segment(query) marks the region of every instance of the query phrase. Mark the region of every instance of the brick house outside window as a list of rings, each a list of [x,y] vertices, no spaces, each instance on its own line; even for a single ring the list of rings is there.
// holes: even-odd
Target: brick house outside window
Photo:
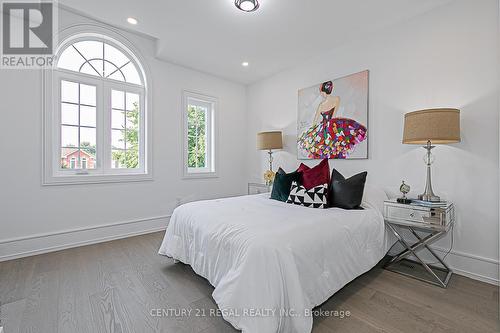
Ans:
[[[95,155],[89,152],[82,150],[77,149],[79,148],[63,148],[61,160],[61,168],[66,169],[94,169],[96,160]]]

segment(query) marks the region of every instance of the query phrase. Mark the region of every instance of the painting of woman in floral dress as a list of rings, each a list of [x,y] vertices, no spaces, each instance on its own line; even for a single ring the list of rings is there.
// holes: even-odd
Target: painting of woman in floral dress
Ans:
[[[368,71],[355,74],[332,81],[327,81],[319,85],[299,91],[298,150],[299,159],[334,159],[367,158],[367,129],[366,125],[368,116]]]

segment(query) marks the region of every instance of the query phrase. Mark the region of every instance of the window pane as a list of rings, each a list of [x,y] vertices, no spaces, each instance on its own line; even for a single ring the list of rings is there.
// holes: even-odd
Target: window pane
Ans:
[[[78,103],[79,101],[78,94],[79,96],[78,88],[78,84],[76,83],[62,80],[61,83],[61,101],[65,102]]]
[[[78,154],[78,148],[62,148],[61,151],[60,163],[60,167],[63,169],[76,168],[76,161]],[[70,162],[73,160],[73,163]]]
[[[112,148],[115,149],[125,149],[125,142],[124,135],[125,131],[121,130],[112,130]]]
[[[80,165],[82,169],[95,169],[96,167],[96,151],[95,147],[85,146],[81,148],[80,153],[80,158],[81,162]],[[83,162],[86,160],[86,163]]]
[[[105,59],[113,64],[117,67],[121,67],[129,61],[130,61],[128,57],[126,56],[120,51],[114,47],[108,44],[105,44]],[[110,75],[109,71],[106,75]]]
[[[87,126],[96,127],[96,108],[94,107],[84,106],[80,106],[80,125],[83,126]]]
[[[112,125],[111,123],[112,128],[117,129],[125,129],[125,116],[124,111],[116,110],[112,110]]]
[[[136,84],[140,84],[142,83],[138,72],[134,64],[133,63],[129,63],[122,68],[122,72],[124,73],[126,80],[126,82],[128,82]]]
[[[95,148],[96,144],[96,129],[94,128],[89,128],[81,127],[80,130],[80,147],[90,146]]]
[[[131,60],[120,51],[111,45],[105,44],[105,57],[106,61],[104,67],[105,77],[116,80],[122,81],[126,81],[123,73],[121,68]]]
[[[92,67],[89,63],[85,63],[81,68],[80,72],[83,73],[96,76],[100,76],[100,73],[98,69],[94,67]]]
[[[138,94],[130,93],[126,93],[126,110],[130,111],[134,111],[139,109],[139,96]]]
[[[64,50],[60,56],[58,60],[57,67],[62,68],[74,71],[79,71],[80,66],[85,62],[84,58],[71,46],[70,46]]]
[[[106,78],[109,78],[121,81],[125,81],[124,77],[123,76],[120,71],[119,67],[116,66],[112,63],[106,61],[104,64],[104,74]]]
[[[117,71],[109,75],[108,78],[111,79],[120,81],[124,81],[125,83],[125,77],[122,71],[121,70],[117,70]]]
[[[127,131],[129,131],[133,130],[138,131],[139,129],[139,112],[137,111],[127,111],[126,124]]]
[[[136,149],[128,150],[123,150],[113,149],[112,152],[112,168],[122,168],[133,169],[139,167],[139,154]]]
[[[80,84],[80,103],[83,104],[91,106],[96,106],[96,87],[90,85]]]
[[[126,154],[126,167],[129,168],[138,168],[139,166],[139,153],[137,149],[127,149]]]
[[[206,110],[207,109],[192,105],[188,105],[188,168],[202,168],[206,167],[206,114],[207,114]]]
[[[139,144],[139,111],[127,111],[126,116],[126,145],[127,151],[131,150],[135,150],[135,154],[131,154],[133,155],[129,156],[135,160],[137,159],[136,153],[137,155]],[[128,160],[128,167],[136,167],[136,164],[132,165]]]
[[[73,44],[76,49],[86,58],[86,60],[91,62],[95,69],[97,69],[98,74],[96,72],[88,63],[83,66],[81,71],[88,74],[96,75],[102,75],[103,67],[103,60],[102,62],[103,54],[103,43],[98,41],[80,41],[82,42],[77,42]]]
[[[111,167],[114,168],[124,168],[125,166],[125,150],[112,150],[112,160]]]
[[[64,124],[74,125],[78,125],[78,105],[73,104],[61,103],[61,123]]]
[[[64,147],[78,147],[78,127],[70,126],[61,126],[61,145]]]
[[[102,58],[103,54],[103,43],[98,41],[86,40],[87,41],[83,41],[77,42],[73,44],[78,51],[88,60],[89,59]]]
[[[123,91],[113,90],[112,91],[112,107],[113,109],[117,109],[124,110],[125,108],[125,94]]]
[[[93,69],[97,70],[98,73],[102,76],[103,76],[104,68],[104,63],[102,59],[97,59],[93,60],[90,60],[89,63],[93,68]]]

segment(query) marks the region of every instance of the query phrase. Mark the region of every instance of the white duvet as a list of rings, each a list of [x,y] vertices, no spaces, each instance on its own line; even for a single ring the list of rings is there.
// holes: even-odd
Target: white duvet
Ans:
[[[364,210],[322,209],[306,208],[269,199],[269,194],[246,196],[188,203],[175,209],[167,229],[159,253],[173,258],[190,265],[196,273],[206,278],[215,288],[213,296],[225,320],[246,333],[311,332],[313,319],[309,310],[322,303],[354,278],[371,269],[386,253],[392,242],[385,230],[381,209],[385,194],[381,191],[365,190]]]

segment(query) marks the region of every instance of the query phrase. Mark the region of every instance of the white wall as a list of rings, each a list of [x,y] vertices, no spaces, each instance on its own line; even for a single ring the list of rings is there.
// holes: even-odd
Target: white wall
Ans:
[[[77,185],[67,186],[41,186],[42,150],[42,80],[40,71],[30,70],[0,70],[1,121],[0,130],[0,260],[45,250],[59,248],[72,244],[79,244],[164,228],[173,209],[178,203],[203,198],[221,197],[246,193],[246,181],[240,176],[246,172],[246,156],[243,149],[236,149],[233,143],[236,138],[245,136],[245,87],[211,76],[154,59],[156,41],[130,33],[121,32],[143,54],[152,80],[153,142],[153,181],[133,183]],[[218,98],[219,106],[217,113],[219,124],[219,178],[200,180],[182,180],[182,142],[181,93],[184,88]],[[60,9],[60,29],[81,23],[93,23],[88,19]]]
[[[457,0],[410,20],[329,51],[323,46],[317,47],[326,51],[299,66],[252,85],[247,89],[248,109],[248,150],[249,180],[259,180],[266,167],[266,154],[255,150],[255,134],[260,130],[283,129],[286,139],[285,150],[275,154],[275,164],[292,171],[297,165],[295,142],[296,138],[297,96],[298,89],[366,69],[370,69],[369,96],[369,159],[357,161],[330,161],[330,166],[337,168],[347,176],[365,170],[369,171],[368,182],[388,187],[396,191],[403,178],[412,186],[414,196],[424,190],[425,168],[422,158],[425,152],[422,148],[401,144],[404,113],[422,108],[443,107],[456,107],[461,109],[462,131],[462,143],[435,148],[436,161],[433,167],[433,179],[435,192],[456,203],[457,223],[454,231],[455,243],[452,252],[447,259],[457,272],[491,282],[498,281],[498,212],[499,194],[498,177],[499,109],[497,93],[498,53],[498,6],[496,0],[467,1]],[[450,241],[449,235],[437,243],[437,248],[448,249]],[[324,39],[333,42],[340,31],[333,31]]]

